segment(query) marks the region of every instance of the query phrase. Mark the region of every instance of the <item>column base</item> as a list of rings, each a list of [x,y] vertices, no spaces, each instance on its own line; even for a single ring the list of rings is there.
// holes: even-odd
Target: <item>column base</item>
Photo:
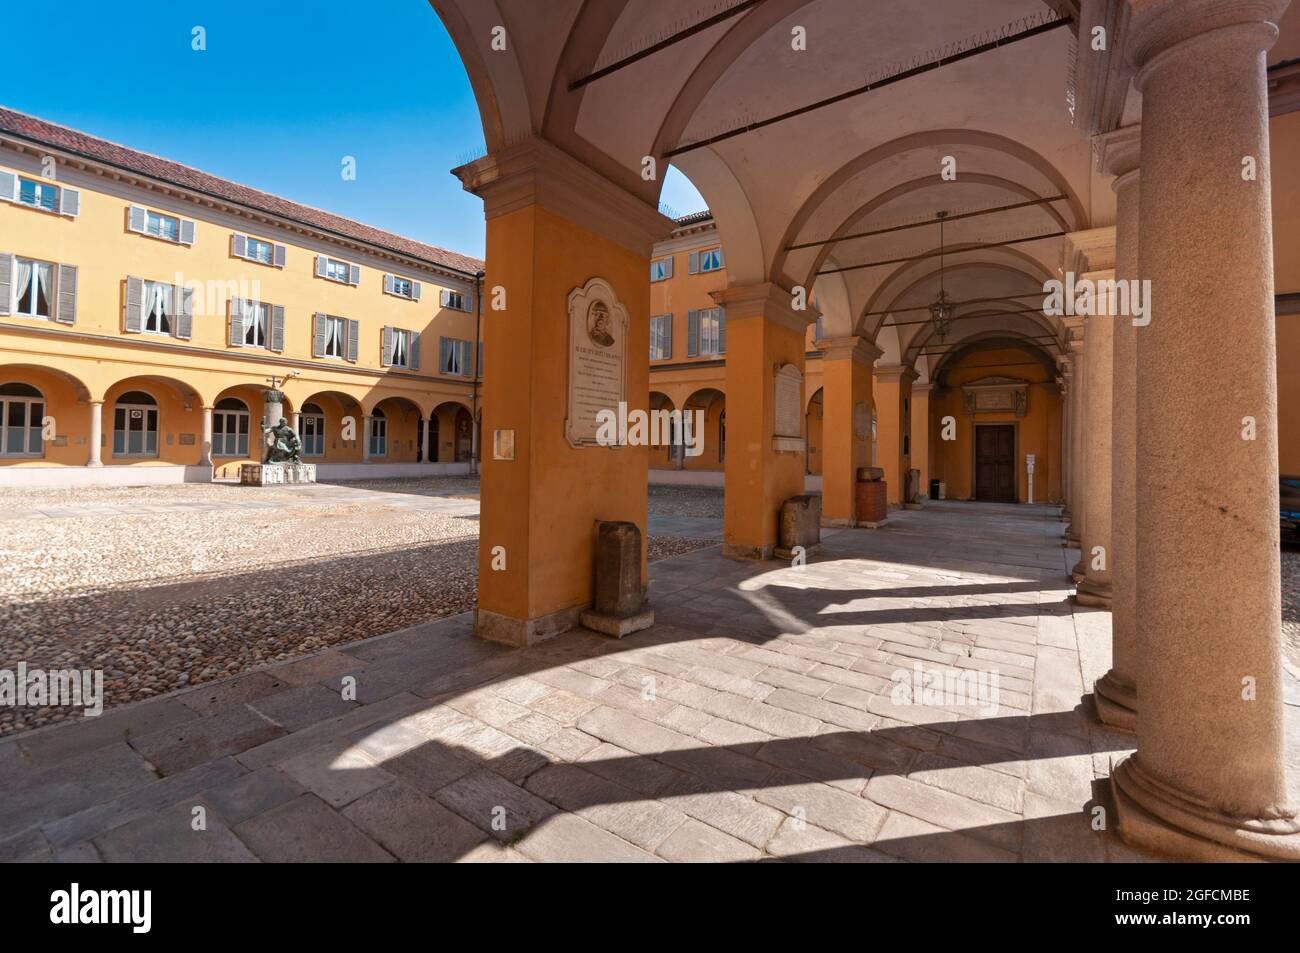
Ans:
[[[1099,719],[1106,727],[1132,733],[1136,733],[1137,723],[1137,695],[1135,686],[1130,682],[1116,675],[1112,668],[1094,684],[1093,698]]]
[[[1101,583],[1088,579],[1085,574],[1082,579],[1077,580],[1076,591],[1073,598],[1076,604],[1087,607],[1109,609],[1112,602],[1112,589],[1110,583]]]
[[[771,559],[773,555],[774,545],[754,546],[739,544],[723,544],[722,554],[726,558],[743,561],[760,561]]]
[[[620,617],[599,613],[593,610],[582,611],[580,621],[583,627],[616,638],[622,638],[630,634],[653,626],[655,617],[653,609],[646,608],[631,616]]]
[[[1111,768],[1111,786],[1115,801],[1119,834],[1126,843],[1164,855],[1189,860],[1213,862],[1270,861],[1300,862],[1300,824],[1294,814],[1287,815],[1280,809],[1276,818],[1249,818],[1228,816],[1184,796],[1146,772],[1133,754]]]
[[[102,461],[88,461],[86,466],[90,468],[95,468],[102,467],[103,465]]]
[[[582,614],[590,605],[579,605],[533,619],[523,620],[479,608],[475,612],[475,634],[483,639],[517,647],[526,647],[556,636],[578,625]]]
[[[1070,571],[1070,578],[1077,584],[1081,583],[1086,577],[1086,566],[1082,556],[1080,559]]]

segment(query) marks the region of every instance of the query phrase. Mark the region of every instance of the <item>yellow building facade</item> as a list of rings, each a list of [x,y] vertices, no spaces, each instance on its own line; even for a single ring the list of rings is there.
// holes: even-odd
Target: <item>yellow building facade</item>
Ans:
[[[337,478],[469,471],[476,449],[480,261],[396,236],[30,117],[0,109],[0,409],[4,423],[0,452],[0,484],[167,483],[236,476],[240,463],[260,461],[264,419],[264,394],[272,383],[284,394],[283,411],[303,440],[305,462],[316,463],[321,476]]]

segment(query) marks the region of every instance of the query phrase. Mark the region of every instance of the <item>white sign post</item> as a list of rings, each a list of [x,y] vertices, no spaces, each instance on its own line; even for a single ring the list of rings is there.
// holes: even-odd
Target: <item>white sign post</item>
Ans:
[[[1032,504],[1034,502],[1033,493],[1033,477],[1035,466],[1035,454],[1026,454],[1026,460],[1028,483],[1028,503]]]

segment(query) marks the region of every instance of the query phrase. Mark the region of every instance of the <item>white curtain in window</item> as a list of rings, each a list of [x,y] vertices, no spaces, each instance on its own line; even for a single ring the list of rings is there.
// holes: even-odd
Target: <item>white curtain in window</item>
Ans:
[[[150,330],[164,330],[164,319],[168,312],[168,287],[156,283],[151,285],[151,292],[148,303],[147,312],[149,319]]]
[[[52,266],[48,263],[37,263],[35,267],[35,300],[37,307],[33,310],[40,310],[40,303],[43,299],[48,307],[51,300],[52,286]]]
[[[33,274],[32,263],[18,258],[17,263],[17,296],[16,300],[21,303],[31,289],[31,285]]]

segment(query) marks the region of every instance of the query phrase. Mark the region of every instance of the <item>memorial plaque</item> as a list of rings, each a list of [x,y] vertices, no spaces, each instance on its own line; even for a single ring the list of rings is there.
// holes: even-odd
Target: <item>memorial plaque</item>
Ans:
[[[568,296],[569,333],[568,404],[565,426],[567,440],[574,447],[597,446],[598,415],[604,410],[619,414],[619,405],[626,400],[626,347],[629,318],[626,309],[619,301],[611,285],[602,278],[592,278],[581,288],[574,289]]]
[[[802,427],[803,406],[802,401],[802,390],[803,376],[795,365],[785,364],[775,372],[774,397],[775,404],[773,448],[778,451],[803,452]]]

